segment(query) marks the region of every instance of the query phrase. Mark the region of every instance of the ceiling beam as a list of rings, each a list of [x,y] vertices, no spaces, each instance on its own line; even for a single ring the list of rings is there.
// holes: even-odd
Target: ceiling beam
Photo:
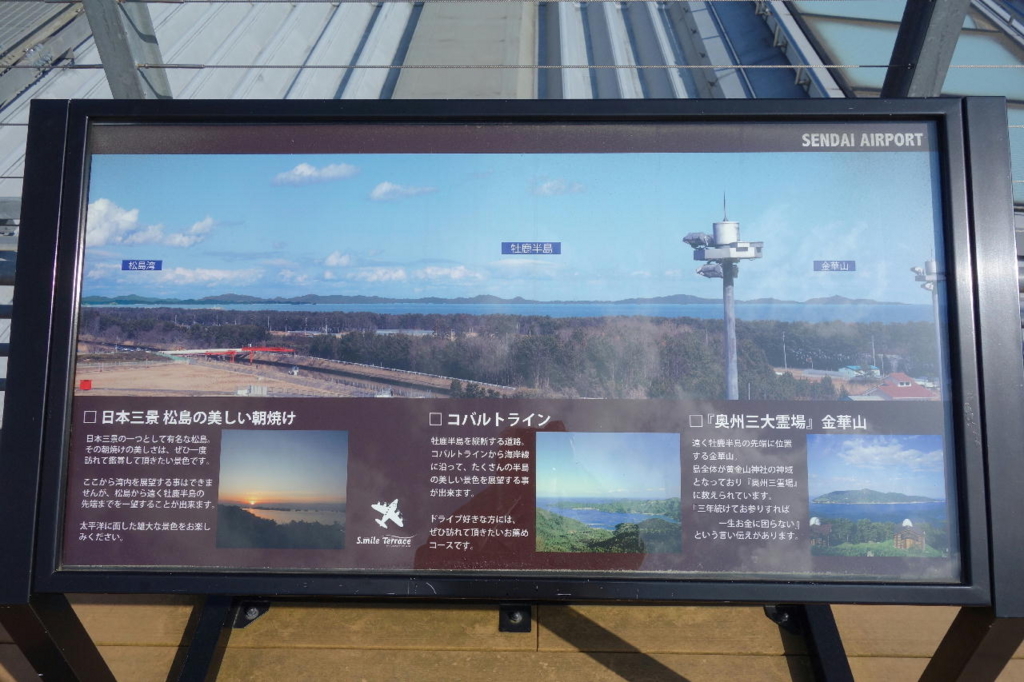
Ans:
[[[139,69],[140,64],[163,64],[148,5],[141,3],[123,3],[116,0],[82,0],[113,97],[120,99],[171,99],[171,92],[165,69],[157,68]]]
[[[881,97],[931,97],[940,95],[959,35],[971,0],[907,0],[904,12],[882,89]]]

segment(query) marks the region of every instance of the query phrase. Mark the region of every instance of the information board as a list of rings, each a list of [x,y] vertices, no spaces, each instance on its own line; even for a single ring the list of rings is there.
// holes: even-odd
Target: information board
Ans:
[[[92,125],[89,131],[80,279],[60,564],[67,569],[415,573],[440,571],[662,578],[959,584],[963,578],[947,324],[942,147],[935,122],[797,121],[465,125],[344,124],[209,126]]]

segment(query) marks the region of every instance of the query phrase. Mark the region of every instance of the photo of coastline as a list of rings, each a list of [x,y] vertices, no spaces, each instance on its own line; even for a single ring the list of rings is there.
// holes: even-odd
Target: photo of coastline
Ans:
[[[682,551],[680,480],[680,436],[668,433],[598,433],[542,432],[537,434],[537,474],[536,547],[538,552],[637,553],[677,553]]]
[[[810,493],[809,520],[812,555],[885,557],[946,557],[950,551],[948,494],[946,490],[943,439],[938,435],[851,436],[814,434],[807,437],[809,489]]]
[[[92,159],[75,386],[77,396],[141,395],[289,397],[715,399],[725,396],[723,290],[720,263],[700,261],[683,237],[727,223],[730,238],[764,245],[757,260],[739,261],[735,289],[738,398],[758,400],[939,400],[942,384],[935,301],[910,272],[935,256],[942,218],[934,198],[938,180],[931,152],[853,152],[833,153],[581,154],[97,155]]]
[[[234,430],[221,431],[220,475],[218,493],[217,546],[224,548],[324,549],[343,549],[345,545],[348,449],[348,433],[343,431]]]

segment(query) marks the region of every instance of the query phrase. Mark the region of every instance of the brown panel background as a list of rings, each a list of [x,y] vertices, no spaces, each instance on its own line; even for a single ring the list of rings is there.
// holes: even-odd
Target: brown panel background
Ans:
[[[779,632],[758,607],[580,606],[535,606],[532,633],[499,633],[497,609],[483,606],[417,606],[377,604],[273,604],[269,613],[246,629],[233,631],[219,679],[225,682],[276,680],[492,680],[509,674],[544,681],[656,680],[674,682],[714,680],[810,680],[809,665],[801,641]],[[73,605],[120,682],[163,682],[175,654],[193,602],[190,597],[72,595]],[[957,611],[950,607],[868,606],[832,606],[858,682],[897,682],[917,680]],[[26,682],[37,679],[6,633],[0,630],[0,682]],[[1006,681],[1024,681],[1024,647],[999,678]]]

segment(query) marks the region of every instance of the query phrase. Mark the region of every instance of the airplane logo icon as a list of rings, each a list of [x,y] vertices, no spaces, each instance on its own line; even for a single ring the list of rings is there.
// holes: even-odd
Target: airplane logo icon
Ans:
[[[382,518],[375,520],[377,524],[386,529],[388,521],[393,521],[399,527],[404,527],[403,519],[401,514],[398,510],[398,504],[399,500],[397,498],[389,504],[381,502],[375,503],[371,505],[373,509],[382,515]]]

